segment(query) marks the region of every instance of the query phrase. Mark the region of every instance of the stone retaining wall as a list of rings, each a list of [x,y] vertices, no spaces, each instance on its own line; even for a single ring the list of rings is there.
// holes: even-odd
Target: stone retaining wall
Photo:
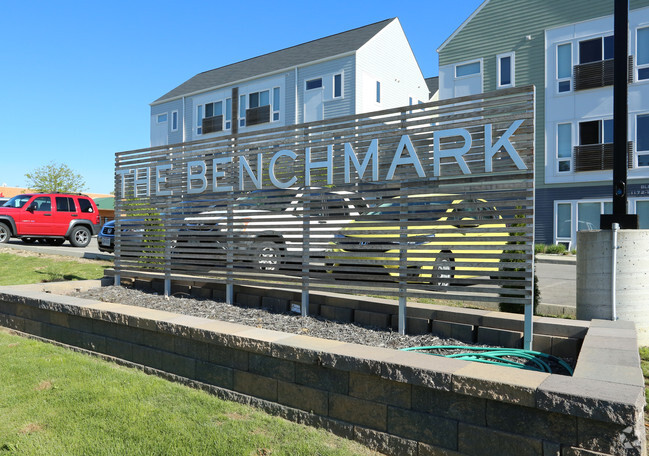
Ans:
[[[122,360],[205,389],[226,399],[248,403],[290,420],[324,428],[390,455],[533,455],[537,456],[616,455],[645,455],[643,378],[640,370],[634,325],[624,322],[593,321],[587,329],[574,377],[553,375],[398,351],[343,343],[142,308],[56,295],[42,291],[42,286],[0,287],[0,325],[5,327]]]

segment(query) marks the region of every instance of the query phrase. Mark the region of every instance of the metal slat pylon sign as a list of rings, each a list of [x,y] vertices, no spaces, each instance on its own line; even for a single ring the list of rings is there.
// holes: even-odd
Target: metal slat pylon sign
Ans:
[[[530,349],[532,340],[534,180],[534,88],[524,87],[346,117],[239,134],[116,154],[116,284],[122,275],[164,278],[168,291],[170,282],[188,276],[226,285],[228,302],[233,302],[233,284],[297,288],[303,290],[301,312],[307,316],[309,291],[325,291],[397,297],[399,301],[399,331],[405,332],[407,298],[494,302],[526,307],[525,347]]]

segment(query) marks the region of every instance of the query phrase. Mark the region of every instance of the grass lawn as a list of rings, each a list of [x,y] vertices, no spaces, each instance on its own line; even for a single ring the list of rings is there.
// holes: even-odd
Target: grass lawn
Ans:
[[[113,266],[112,262],[41,254],[4,248],[0,250],[0,285],[15,285],[57,281],[98,279],[103,277],[104,269]]]
[[[0,453],[27,455],[321,455],[366,455],[377,454],[362,446],[329,433],[270,416],[251,407],[221,400],[206,393],[60,347],[9,334],[7,330],[0,330]]]

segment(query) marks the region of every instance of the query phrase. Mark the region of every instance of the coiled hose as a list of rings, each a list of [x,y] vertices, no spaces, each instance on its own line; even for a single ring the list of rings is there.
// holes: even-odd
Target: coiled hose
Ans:
[[[542,372],[553,373],[551,363],[553,362],[559,365],[568,372],[568,375],[573,376],[573,370],[570,365],[560,358],[545,353],[521,349],[505,348],[475,347],[469,346],[424,346],[403,348],[402,351],[416,351],[427,352],[433,350],[457,350],[462,352],[444,355],[435,353],[427,353],[432,355],[464,360],[480,362],[489,364],[502,365],[528,370],[532,370]],[[513,359],[523,360],[522,362]]]

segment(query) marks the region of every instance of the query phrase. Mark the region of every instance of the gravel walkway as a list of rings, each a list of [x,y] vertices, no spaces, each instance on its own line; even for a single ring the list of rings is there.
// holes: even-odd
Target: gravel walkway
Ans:
[[[280,314],[264,309],[241,307],[211,300],[185,297],[165,297],[157,294],[123,287],[111,286],[91,289],[87,291],[71,293],[74,296],[102,301],[143,307],[247,325],[272,330],[376,347],[399,349],[408,347],[438,345],[467,345],[454,339],[445,339],[430,335],[401,335],[396,332],[380,328],[365,327],[355,324],[331,321],[318,317],[302,317],[294,313]]]

